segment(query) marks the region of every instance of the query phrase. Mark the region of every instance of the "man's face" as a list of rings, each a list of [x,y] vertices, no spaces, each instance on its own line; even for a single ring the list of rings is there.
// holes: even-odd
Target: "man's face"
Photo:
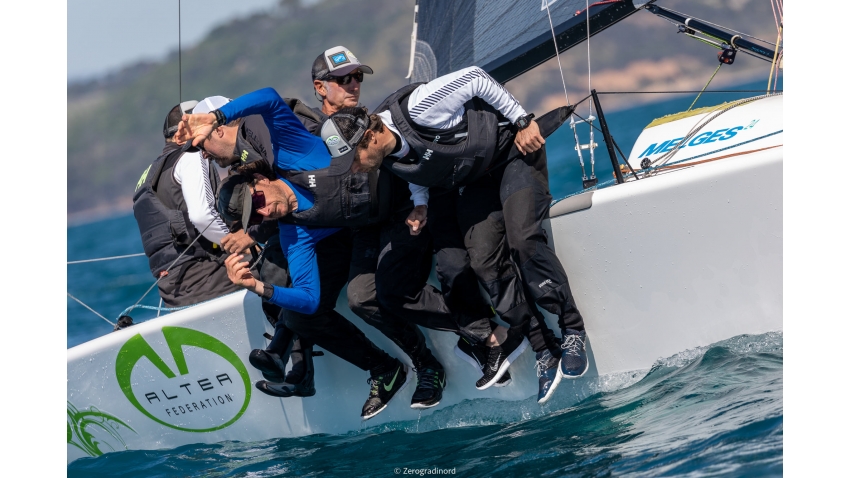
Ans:
[[[367,148],[358,148],[354,161],[352,163],[351,171],[355,173],[362,172],[371,172],[377,170],[380,166],[384,157],[382,151],[374,141],[369,141]],[[367,137],[364,137],[363,142],[371,139],[369,135],[373,134],[371,131],[366,133]]]
[[[236,142],[236,131],[238,127],[234,126],[228,127],[224,125],[213,130],[207,138],[199,145],[205,158],[214,160],[220,167],[227,167],[239,158],[234,154]]]
[[[291,213],[290,205],[279,184],[280,180],[272,181],[259,174],[254,174],[256,181],[250,189],[252,196],[252,203],[256,212],[262,216],[266,220],[277,220]]]
[[[352,107],[358,105],[360,93],[360,82],[353,76],[363,75],[358,68],[348,74],[352,78],[343,80],[346,76],[340,77],[333,77],[324,81],[315,80],[314,85],[321,95],[324,89],[324,101],[326,108],[334,112],[344,107]],[[340,84],[345,81],[350,81],[346,84]]]

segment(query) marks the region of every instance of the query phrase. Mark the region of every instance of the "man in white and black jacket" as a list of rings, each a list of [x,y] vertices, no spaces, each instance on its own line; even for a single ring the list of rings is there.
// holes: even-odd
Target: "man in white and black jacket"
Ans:
[[[183,114],[192,111],[198,101],[186,101],[170,109],[163,126],[165,146],[160,155],[143,174],[136,186],[133,207],[152,274],[159,280],[157,285],[165,306],[174,307],[193,305],[239,290],[228,279],[220,245],[222,240],[229,231],[216,210],[215,199],[218,177],[214,167],[196,150],[181,148],[173,139]]]
[[[486,370],[499,370],[519,334],[528,336],[537,355],[540,380],[539,403],[548,400],[561,378],[578,378],[588,370],[583,319],[572,296],[564,270],[541,224],[548,216],[551,199],[543,134],[537,123],[503,86],[478,67],[470,67],[438,78],[428,83],[408,85],[389,96],[370,116],[364,108],[343,108],[324,124],[322,137],[334,157],[350,152],[352,172],[371,171],[382,166],[406,180],[432,189],[426,216],[436,242],[453,240],[450,229],[459,227],[473,267],[501,318],[513,326],[503,346],[509,350],[492,349],[482,382],[492,381]],[[534,303],[557,316],[563,336],[559,341],[546,326]],[[451,281],[451,257],[441,256],[440,245],[436,245],[441,282]],[[384,278],[391,282],[400,278]]]

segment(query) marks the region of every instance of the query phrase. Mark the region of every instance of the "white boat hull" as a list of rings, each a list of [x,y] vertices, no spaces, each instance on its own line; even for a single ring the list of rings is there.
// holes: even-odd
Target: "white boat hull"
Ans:
[[[715,161],[602,190],[573,201],[585,209],[553,208],[550,230],[557,254],[565,268],[588,331],[591,360],[587,378],[648,368],[659,358],[742,334],[756,334],[782,329],[782,134],[774,138],[779,147]],[[262,333],[271,331],[255,295],[240,292],[116,332],[68,350],[68,461],[115,450],[171,448],[192,443],[211,443],[229,440],[249,441],[323,433],[336,434],[361,429],[360,410],[368,394],[367,373],[329,354],[315,359],[317,394],[313,397],[280,399],[264,395],[253,387],[263,377],[246,361],[250,350],[268,345]],[[428,341],[447,370],[447,385],[442,402],[424,415],[469,399],[488,397],[509,401],[524,400],[538,392],[531,350],[526,351],[511,368],[513,381],[508,387],[478,391],[473,384],[480,374],[453,354],[455,335],[426,330]],[[420,412],[409,408],[414,380],[387,409],[365,425],[416,419]],[[340,299],[337,309],[364,331],[379,347],[407,361],[394,344],[352,314]],[[555,394],[567,393],[577,384],[564,380]],[[557,329],[554,317],[546,315],[551,328]]]

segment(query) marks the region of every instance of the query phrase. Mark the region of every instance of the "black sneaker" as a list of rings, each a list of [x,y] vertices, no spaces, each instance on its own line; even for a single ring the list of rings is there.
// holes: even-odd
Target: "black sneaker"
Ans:
[[[311,347],[303,351],[298,349],[292,353],[305,355],[303,359],[299,361],[301,365],[296,371],[294,366],[287,375],[283,383],[277,383],[269,381],[258,381],[255,387],[267,395],[278,397],[309,397],[315,395],[314,370],[312,357],[322,352],[314,353]]]
[[[284,382],[285,376],[286,362],[276,353],[261,349],[254,349],[249,355],[249,362],[257,369],[261,371],[263,376],[269,381],[279,383]]]
[[[574,379],[583,376],[588,369],[589,365],[585,346],[586,338],[586,332],[572,329],[563,329],[561,346],[562,354],[560,362],[559,373],[562,378]]]
[[[464,361],[474,367],[478,372],[483,374],[483,368],[487,360],[489,353],[489,348],[483,345],[476,345],[469,342],[464,338],[460,337],[454,349],[456,355]],[[496,383],[494,387],[504,387],[511,383],[512,378],[508,369]]]
[[[396,364],[390,371],[380,374],[373,375],[367,381],[371,386],[370,394],[362,409],[361,418],[367,420],[375,416],[386,408],[392,398],[407,385],[409,369],[399,361],[395,360]]]
[[[501,346],[490,347],[487,361],[482,369],[483,375],[476,383],[476,388],[480,390],[484,390],[495,384],[505,373],[512,362],[524,351],[528,344],[528,342],[523,336],[509,331],[507,339]]]
[[[411,401],[411,408],[416,409],[423,409],[432,407],[438,405],[442,397],[442,393],[446,385],[446,374],[444,368],[437,360],[433,359],[425,363],[418,364],[414,360],[417,377],[417,386]]]
[[[548,349],[536,354],[536,370],[539,381],[538,398],[538,404],[543,404],[550,399],[561,380],[559,369],[560,360],[552,355]]]

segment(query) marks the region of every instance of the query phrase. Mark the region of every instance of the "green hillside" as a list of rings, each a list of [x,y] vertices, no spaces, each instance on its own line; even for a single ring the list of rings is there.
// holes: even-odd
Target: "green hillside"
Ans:
[[[360,60],[374,68],[375,74],[366,78],[361,99],[363,104],[373,108],[391,91],[406,83],[414,0],[327,0],[308,8],[292,8],[232,22],[216,29],[198,45],[182,52],[182,99],[197,99],[218,94],[233,97],[270,85],[284,96],[296,96],[308,102],[314,101],[309,70],[313,60],[323,49],[341,44],[350,48]],[[139,63],[101,80],[68,86],[68,214],[75,218],[86,212],[129,211],[132,191],[140,174],[162,149],[161,125],[166,112],[178,102],[178,61],[176,52],[160,63]],[[675,34],[675,27],[643,11],[593,38],[595,86],[599,90],[630,87],[622,81],[626,71],[635,88],[649,88],[662,83],[676,90],[688,85],[701,87],[717,64],[713,49]],[[768,1],[714,0],[668,0],[665,5],[772,40],[776,35]],[[531,112],[563,99],[563,92],[555,61],[551,61],[507,85]],[[561,56],[570,91],[586,91],[586,52],[583,46]],[[768,72],[766,63],[748,59],[733,66],[727,79]],[[743,15],[727,16],[730,6],[746,14],[746,18],[758,18],[758,25],[743,21]]]

